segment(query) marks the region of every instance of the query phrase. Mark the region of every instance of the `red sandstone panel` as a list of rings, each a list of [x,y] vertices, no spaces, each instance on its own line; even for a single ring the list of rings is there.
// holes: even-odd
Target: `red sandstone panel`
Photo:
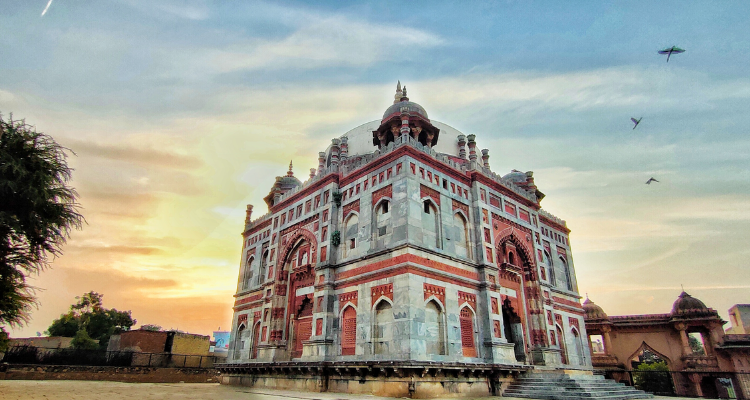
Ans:
[[[343,314],[342,333],[342,355],[354,355],[356,346],[356,310],[352,307],[347,307]]]

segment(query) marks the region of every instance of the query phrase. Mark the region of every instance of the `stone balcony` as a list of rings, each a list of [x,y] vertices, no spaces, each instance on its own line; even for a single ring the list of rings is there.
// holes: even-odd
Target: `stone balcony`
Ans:
[[[719,369],[718,360],[715,356],[701,355],[690,355],[688,356],[683,356],[682,360],[684,363],[686,369],[710,369],[708,370]]]
[[[611,355],[605,354],[592,354],[592,366],[595,368],[606,368],[608,369],[617,368],[618,364],[618,361],[616,357]]]

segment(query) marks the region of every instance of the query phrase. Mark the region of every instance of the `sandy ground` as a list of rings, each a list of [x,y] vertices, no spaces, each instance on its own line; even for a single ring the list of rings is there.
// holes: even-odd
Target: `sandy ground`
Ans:
[[[270,400],[274,399],[331,400],[345,399],[360,400],[385,400],[389,398],[366,395],[351,395],[339,393],[317,393],[269,390],[212,384],[165,384],[143,383],[128,383],[97,381],[37,381],[3,380],[0,384],[0,399],[5,400],[159,400],[163,399],[186,400]],[[505,397],[486,397],[481,400],[528,400]],[[655,400],[677,400],[682,398],[656,396]]]

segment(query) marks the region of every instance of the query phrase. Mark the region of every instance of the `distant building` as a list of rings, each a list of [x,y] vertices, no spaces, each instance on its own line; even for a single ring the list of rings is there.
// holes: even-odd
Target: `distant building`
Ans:
[[[72,337],[31,337],[27,338],[11,338],[9,344],[10,347],[19,346],[33,346],[39,348],[69,348],[73,339]]]
[[[736,304],[729,309],[730,322],[732,326],[726,330],[726,333],[731,334],[750,334],[750,304]]]
[[[632,375],[628,373],[642,363],[664,362],[672,373],[660,375],[664,380],[664,393],[671,391],[678,396],[717,398],[735,398],[750,399],[750,335],[725,334],[722,327],[725,323],[714,309],[709,308],[700,300],[682,292],[673,305],[672,312],[664,314],[608,316],[603,309],[587,298],[583,305],[585,312],[586,329],[593,358],[593,366],[613,379],[633,385]]]
[[[210,340],[209,336],[168,331],[131,330],[111,337],[108,346],[108,351],[131,351],[138,353],[134,357],[133,365],[172,366],[196,367],[206,365],[209,354]]]

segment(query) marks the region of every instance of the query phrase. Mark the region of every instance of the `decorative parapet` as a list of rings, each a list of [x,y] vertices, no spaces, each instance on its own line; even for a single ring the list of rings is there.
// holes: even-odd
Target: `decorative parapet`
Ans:
[[[244,231],[242,232],[246,232],[261,223],[264,222],[272,216],[272,212],[267,212],[267,213],[255,219],[250,222],[245,224]]]
[[[567,224],[566,221],[560,218],[555,216],[548,212],[540,208],[539,213],[540,215],[558,224],[567,228]]]

